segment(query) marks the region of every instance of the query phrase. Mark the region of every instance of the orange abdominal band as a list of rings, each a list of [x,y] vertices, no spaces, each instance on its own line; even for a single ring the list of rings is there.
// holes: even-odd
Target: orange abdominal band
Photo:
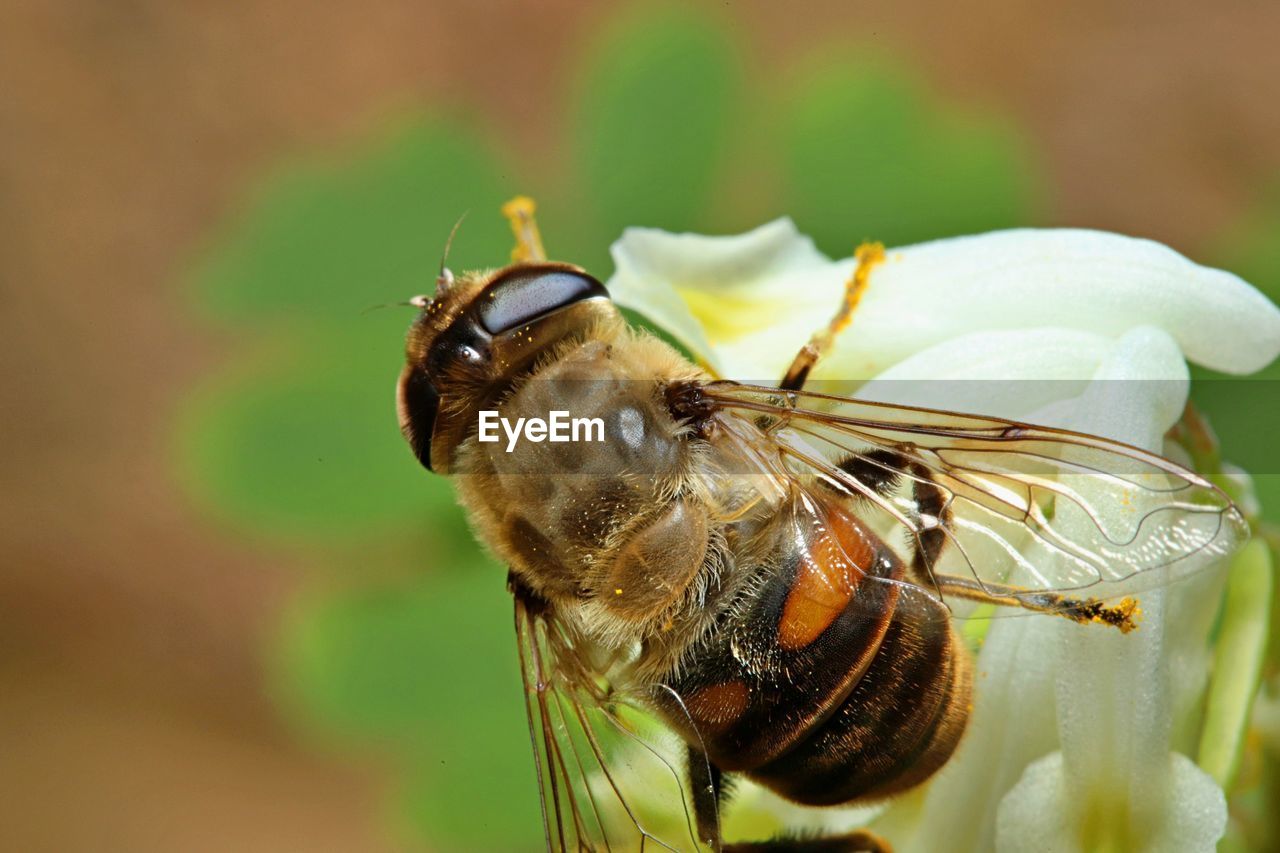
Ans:
[[[861,530],[842,513],[833,513],[830,522],[832,528],[816,538],[801,556],[796,571],[796,577],[785,603],[778,633],[778,644],[791,652],[812,644],[841,615],[852,600],[866,567],[870,566],[875,557],[874,547]]]

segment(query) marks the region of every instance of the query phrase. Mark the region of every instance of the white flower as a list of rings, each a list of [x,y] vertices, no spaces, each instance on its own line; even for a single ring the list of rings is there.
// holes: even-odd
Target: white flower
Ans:
[[[1144,594],[1142,629],[1130,635],[1088,630],[1059,619],[1004,619],[993,624],[978,660],[979,685],[970,732],[955,758],[925,795],[925,809],[903,850],[936,850],[929,840],[947,831],[959,850],[1210,850],[1226,825],[1226,803],[1220,787],[1187,757],[1171,751],[1174,709],[1182,692],[1202,689],[1208,629],[1219,597],[1222,573],[1209,571],[1178,588]],[[1172,338],[1161,330],[1140,326],[1114,341],[1096,365],[1084,404],[1071,407],[1069,418],[1048,417],[1053,406],[1017,414],[1027,419],[1099,434],[1157,451],[1186,399],[1186,367]],[[1198,665],[1188,671],[1174,671],[1174,663],[1199,653]],[[1112,380],[1163,378],[1176,381],[1119,384]]]
[[[1268,364],[1280,350],[1280,312],[1260,293],[1231,273],[1201,267],[1160,244],[1096,231],[1019,229],[926,243],[889,252],[857,310],[853,325],[814,375],[847,379],[868,379],[926,348],[970,333],[1052,328],[1081,330],[1112,339],[1137,325],[1155,326],[1170,333],[1187,359],[1224,372],[1250,373]],[[617,271],[607,284],[616,302],[644,313],[719,373],[746,380],[778,380],[795,352],[834,312],[855,261],[827,259],[784,218],[742,235],[718,238],[631,227],[611,249]],[[1006,359],[1006,352],[987,349],[988,362],[1039,377],[1032,365]],[[1039,365],[1056,371],[1055,359],[1037,359]]]
[[[1188,387],[1187,359],[1230,374],[1256,371],[1280,354],[1280,309],[1231,273],[1200,267],[1163,245],[1101,232],[1078,230],[1012,230],[891,250],[872,278],[851,324],[813,373],[817,379],[867,380],[858,396],[992,414],[1095,433],[1159,451],[1165,433],[1184,411]],[[1211,850],[1226,826],[1226,803],[1219,782],[1195,765],[1195,718],[1210,667],[1209,630],[1221,597],[1223,572],[1210,570],[1174,587],[1143,596],[1144,622],[1134,635],[1089,629],[1062,619],[1035,617],[992,620],[976,663],[976,700],[968,732],[955,756],[927,787],[894,805],[873,824],[902,850]],[[607,284],[613,297],[666,330],[722,377],[776,383],[800,347],[833,315],[856,261],[830,261],[784,218],[740,236],[710,237],[630,228],[612,249],[618,271]],[[1072,379],[1077,383],[907,382],[922,379]]]

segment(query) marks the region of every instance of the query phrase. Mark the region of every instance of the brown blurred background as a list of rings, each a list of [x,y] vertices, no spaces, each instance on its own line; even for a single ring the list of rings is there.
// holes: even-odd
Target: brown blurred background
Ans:
[[[278,720],[261,651],[304,577],[292,554],[226,537],[190,505],[171,477],[169,419],[185,387],[225,358],[229,343],[192,316],[176,280],[211,233],[278,159],[356,138],[374,120],[421,101],[467,102],[531,156],[553,158],[564,80],[584,38],[609,14],[608,4],[577,2],[382,2],[347,4],[107,2],[0,2],[0,261],[4,372],[0,510],[0,848],[16,850],[374,850],[392,847],[379,801],[384,785],[378,766],[311,749]],[[1259,175],[1280,175],[1280,4],[1256,0],[1229,4],[1110,2],[867,3],[834,0],[795,5],[754,0],[726,4],[749,48],[755,82],[832,32],[848,32],[897,49],[946,97],[993,106],[1022,123],[1049,174],[1048,221],[1112,229],[1161,239],[1193,256],[1259,199]]]

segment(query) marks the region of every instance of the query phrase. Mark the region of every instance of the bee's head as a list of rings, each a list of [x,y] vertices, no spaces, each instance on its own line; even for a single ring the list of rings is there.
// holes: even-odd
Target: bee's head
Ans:
[[[478,410],[502,395],[520,375],[533,368],[536,359],[567,338],[581,334],[600,320],[617,313],[601,283],[574,265],[543,262],[514,264],[492,273],[465,275],[456,279],[446,270],[439,276],[435,298],[417,297],[411,303],[422,310],[407,334],[406,363],[399,380],[397,398],[401,430],[423,466],[440,473],[449,473],[453,452],[476,421]]]

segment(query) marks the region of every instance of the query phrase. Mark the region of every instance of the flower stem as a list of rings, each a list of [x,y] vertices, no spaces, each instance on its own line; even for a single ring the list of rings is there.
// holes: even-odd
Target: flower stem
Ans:
[[[1269,632],[1272,585],[1272,564],[1270,550],[1264,542],[1254,538],[1233,559],[1229,576],[1222,631],[1216,650],[1212,680],[1208,693],[1205,720],[1199,748],[1198,764],[1228,792],[1239,766],[1249,715],[1259,686]]]

